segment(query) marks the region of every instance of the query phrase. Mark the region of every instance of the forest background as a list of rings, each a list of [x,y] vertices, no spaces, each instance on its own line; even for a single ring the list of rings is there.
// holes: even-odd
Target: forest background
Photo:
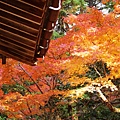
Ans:
[[[8,59],[6,65],[0,65],[0,120],[41,120],[120,120],[120,16],[120,4],[119,0],[64,0],[58,19],[47,54],[44,59],[39,59],[36,66],[30,66],[19,62],[12,59]],[[105,14],[106,10],[109,13]]]

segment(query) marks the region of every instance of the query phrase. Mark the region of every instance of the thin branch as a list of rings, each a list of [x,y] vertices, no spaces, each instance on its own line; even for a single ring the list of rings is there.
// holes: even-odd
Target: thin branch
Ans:
[[[28,88],[24,85],[25,83],[24,84],[20,78],[21,83],[23,83],[23,85],[22,86],[26,88],[29,93],[31,94],[31,91],[28,89],[30,89],[35,92],[36,91],[32,90],[29,86]],[[22,84],[18,83],[18,81],[16,81],[13,77],[12,79],[16,84],[20,85]]]
[[[19,64],[21,63],[18,64],[22,71],[24,71],[29,77],[33,82],[35,80],[30,76],[32,75],[28,75],[30,74]]]
[[[96,72],[100,77],[101,79],[102,77],[100,73],[95,66],[93,66]]]
[[[99,94],[100,98],[102,98],[102,99],[110,110],[114,112],[120,112],[120,108],[116,108],[113,106],[112,105],[105,96],[102,92],[98,86],[96,89],[96,90]]]
[[[43,93],[39,86],[31,76],[32,75],[28,75],[30,74],[19,64],[21,63],[18,64],[22,71],[23,70],[29,77],[35,84],[41,93],[43,94]]]
[[[32,113],[31,109],[30,108],[27,100],[26,99],[27,106],[30,113]]]
[[[22,110],[18,110],[25,116],[27,116],[27,114],[25,114]]]

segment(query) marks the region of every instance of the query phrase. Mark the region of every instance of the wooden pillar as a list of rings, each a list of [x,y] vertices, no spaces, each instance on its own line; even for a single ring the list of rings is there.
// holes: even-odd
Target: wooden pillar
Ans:
[[[2,64],[6,64],[6,56],[0,54],[0,58],[2,59]]]

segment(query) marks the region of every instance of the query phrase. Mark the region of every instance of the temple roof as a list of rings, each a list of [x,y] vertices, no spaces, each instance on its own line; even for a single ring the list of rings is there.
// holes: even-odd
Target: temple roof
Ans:
[[[50,38],[52,34],[58,15],[59,11],[61,7],[61,0],[4,0],[0,1],[0,23],[0,53],[4,64],[5,62],[5,58],[8,57],[23,62],[27,64],[34,65],[38,58],[44,57],[48,49],[50,41]]]

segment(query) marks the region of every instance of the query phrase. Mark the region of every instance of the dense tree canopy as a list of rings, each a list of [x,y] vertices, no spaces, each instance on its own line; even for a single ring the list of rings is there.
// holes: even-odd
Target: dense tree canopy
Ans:
[[[120,18],[118,15],[120,11],[119,1],[115,0],[111,1],[112,0],[101,1],[105,4],[108,4],[108,2],[114,2],[113,6],[114,10],[108,14],[104,14],[99,10],[95,8],[89,8],[91,7],[84,8],[85,4],[83,0],[66,0],[63,6],[67,8],[64,11],[69,10],[66,5],[81,5],[83,11],[83,7],[85,11],[79,14],[71,14],[66,17],[62,15],[63,22],[67,25],[72,26],[71,28],[66,31],[66,35],[56,39],[51,41],[48,52],[44,60],[40,58],[36,66],[29,66],[25,64],[19,62],[12,59],[8,59],[7,65],[0,65],[0,115],[1,115],[0,119],[4,119],[8,118],[12,120],[13,119],[49,120],[89,120],[97,119],[104,120],[119,120],[120,106],[120,40]]]

